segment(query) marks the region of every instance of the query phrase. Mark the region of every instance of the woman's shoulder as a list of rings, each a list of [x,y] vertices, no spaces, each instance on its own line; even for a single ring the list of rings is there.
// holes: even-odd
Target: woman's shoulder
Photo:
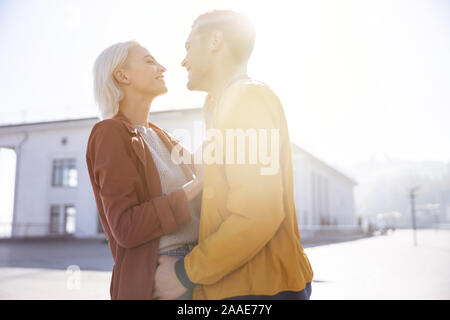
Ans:
[[[88,162],[92,159],[113,154],[117,157],[130,154],[132,146],[129,135],[126,128],[118,120],[112,119],[105,119],[94,124],[91,130],[86,147],[86,158]]]
[[[119,121],[113,118],[109,118],[96,122],[92,129],[93,130],[101,127],[110,128],[118,128],[119,126]]]
[[[91,130],[88,140],[88,145],[97,145],[97,141],[101,144],[110,141],[116,141],[117,144],[127,136],[127,129],[117,120],[112,118],[110,119],[105,119],[95,123]]]
[[[108,119],[106,119],[99,121],[95,123],[91,130],[91,136],[95,133],[100,132],[115,133],[113,132],[119,133],[124,132],[122,133],[126,133],[126,128],[122,126],[120,122],[116,119],[112,118]]]

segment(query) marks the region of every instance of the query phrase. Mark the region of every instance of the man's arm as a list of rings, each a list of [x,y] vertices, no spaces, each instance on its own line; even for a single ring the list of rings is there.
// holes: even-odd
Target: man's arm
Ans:
[[[202,241],[183,259],[179,260],[175,267],[179,280],[187,287],[192,287],[196,284],[213,284],[251,260],[274,236],[284,218],[282,177],[280,169],[273,175],[261,175],[261,169],[267,167],[259,162],[255,164],[249,163],[249,152],[256,152],[259,157],[261,146],[268,147],[267,152],[279,152],[279,147],[277,143],[271,145],[270,129],[279,129],[279,106],[273,104],[277,101],[268,97],[265,93],[261,94],[261,87],[251,87],[235,96],[224,107],[226,111],[218,121],[225,138],[225,129],[255,130],[258,134],[260,129],[265,129],[267,134],[266,145],[260,145],[262,139],[258,138],[258,148],[249,151],[248,144],[246,150],[246,164],[230,163],[224,165],[224,173],[229,186],[225,209],[230,213],[229,217],[221,224],[218,230]],[[213,190],[218,193],[226,190]],[[226,160],[226,152],[223,159]]]

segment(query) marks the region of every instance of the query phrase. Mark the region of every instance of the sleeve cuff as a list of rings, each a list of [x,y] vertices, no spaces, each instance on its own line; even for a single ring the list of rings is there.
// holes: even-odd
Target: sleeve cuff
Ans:
[[[188,289],[192,289],[197,285],[191,281],[188,276],[185,269],[184,262],[184,257],[180,259],[175,263],[175,271],[178,279],[183,285],[185,287]]]

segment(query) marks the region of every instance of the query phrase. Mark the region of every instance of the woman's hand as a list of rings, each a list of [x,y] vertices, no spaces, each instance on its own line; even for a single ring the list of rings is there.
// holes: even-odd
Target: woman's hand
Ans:
[[[203,188],[204,178],[204,168],[203,164],[200,165],[196,165],[195,169],[196,171],[196,178],[199,182]]]
[[[204,168],[202,160],[202,156],[198,153],[201,153],[203,149],[203,145],[197,149],[194,155],[194,166],[195,172],[194,179],[187,183],[182,187],[186,194],[189,201],[193,200],[203,189],[204,173]],[[195,162],[198,161],[199,163]]]
[[[203,187],[203,175],[196,175],[194,179],[185,184],[182,188],[186,194],[188,201],[190,201],[194,199],[201,191]]]
[[[196,175],[203,175],[204,162],[203,161],[203,150],[205,146],[206,142],[205,142],[194,152],[193,156],[194,162],[194,168]]]

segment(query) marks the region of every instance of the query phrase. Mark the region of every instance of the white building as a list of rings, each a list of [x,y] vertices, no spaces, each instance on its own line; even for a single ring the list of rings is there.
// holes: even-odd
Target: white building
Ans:
[[[51,236],[72,235],[79,238],[96,237],[104,237],[98,218],[96,205],[85,161],[86,146],[91,129],[99,119],[94,117],[90,118],[9,125],[0,126],[0,148],[10,148],[16,151],[16,166],[13,214],[11,237]],[[355,182],[300,148],[293,145],[295,180],[295,194],[298,219],[302,229],[313,229],[318,225],[335,224],[339,226],[355,225],[353,190]],[[184,130],[190,133],[193,141],[184,140],[183,143],[192,150],[201,144],[203,132],[201,108],[169,111],[151,112],[150,117],[151,121],[177,136]]]
[[[357,183],[351,178],[327,164],[310,153],[292,143],[292,148],[294,172],[294,195],[298,221],[301,232],[302,239],[316,237],[318,233],[337,233],[351,234],[359,232],[356,220],[354,194],[353,188]]]

